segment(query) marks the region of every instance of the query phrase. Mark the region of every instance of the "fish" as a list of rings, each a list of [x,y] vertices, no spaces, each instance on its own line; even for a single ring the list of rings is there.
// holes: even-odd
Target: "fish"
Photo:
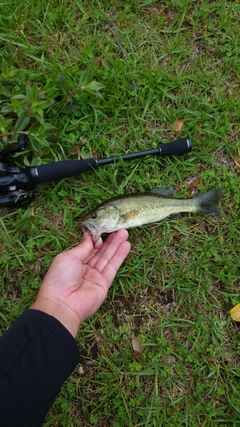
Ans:
[[[102,203],[82,219],[80,227],[84,231],[89,231],[92,235],[94,245],[103,233],[110,233],[123,228],[128,229],[138,227],[146,224],[155,223],[173,215],[185,212],[196,213],[204,215],[212,215],[221,216],[221,212],[218,204],[223,192],[219,189],[214,189],[189,199],[184,199],[168,197],[174,190],[167,187],[153,189],[148,193],[142,193],[128,194],[112,198]]]

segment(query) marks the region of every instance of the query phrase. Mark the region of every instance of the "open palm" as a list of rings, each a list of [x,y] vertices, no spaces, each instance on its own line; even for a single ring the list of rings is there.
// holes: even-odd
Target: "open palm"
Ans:
[[[88,233],[85,239],[81,244],[70,250],[57,255],[47,273],[41,288],[36,303],[30,308],[42,309],[41,307],[45,304],[45,311],[57,317],[70,331],[75,336],[80,324],[94,313],[100,307],[107,295],[108,290],[119,268],[127,256],[130,250],[130,243],[125,240],[128,238],[128,232],[122,229],[115,233],[111,233],[103,244],[101,240],[94,248],[91,237]],[[48,307],[55,307],[51,313]]]

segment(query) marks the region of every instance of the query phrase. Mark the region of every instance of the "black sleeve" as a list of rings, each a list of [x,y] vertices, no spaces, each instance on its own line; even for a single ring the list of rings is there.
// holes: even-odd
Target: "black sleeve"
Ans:
[[[6,331],[0,339],[0,424],[5,427],[31,427],[40,426],[64,382],[74,369],[79,361],[80,357],[79,350],[75,340],[66,328],[57,320],[53,317],[40,311],[29,309],[24,312],[15,322],[8,331]]]

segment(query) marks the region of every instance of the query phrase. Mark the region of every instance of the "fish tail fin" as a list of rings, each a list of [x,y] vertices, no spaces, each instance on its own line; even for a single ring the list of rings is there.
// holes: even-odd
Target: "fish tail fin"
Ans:
[[[222,195],[222,191],[219,189],[215,189],[211,190],[206,193],[199,195],[195,198],[198,203],[197,212],[203,215],[214,215],[219,216],[223,215],[218,205],[218,203]]]

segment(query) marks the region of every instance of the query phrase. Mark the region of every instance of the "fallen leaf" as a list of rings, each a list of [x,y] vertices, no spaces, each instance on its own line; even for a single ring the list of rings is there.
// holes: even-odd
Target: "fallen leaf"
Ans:
[[[232,308],[229,313],[230,313],[231,318],[235,321],[238,322],[240,322],[240,304],[238,304]]]
[[[142,357],[142,352],[144,348],[144,347],[143,343],[140,342],[138,337],[133,337],[131,341],[135,357],[139,363]]]
[[[174,123],[174,129],[178,132],[180,132],[184,124],[183,120],[179,119],[176,119]]]
[[[169,25],[171,23],[171,19],[167,10],[165,9],[163,12],[163,14],[165,18]]]
[[[110,427],[110,423],[109,423],[108,419],[105,418],[103,421],[102,427]]]
[[[189,188],[196,188],[200,185],[202,184],[202,183],[199,177],[195,177],[197,178],[193,179],[189,186]]]
[[[142,357],[142,354],[136,351],[134,351],[135,359],[136,357],[137,362],[140,362]]]

